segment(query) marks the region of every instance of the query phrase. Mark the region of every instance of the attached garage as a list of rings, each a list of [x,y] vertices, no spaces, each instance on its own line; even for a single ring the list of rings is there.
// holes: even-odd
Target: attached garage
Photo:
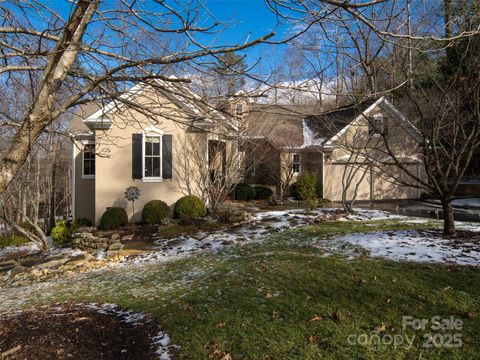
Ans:
[[[381,200],[404,199],[413,199],[419,197],[419,189],[409,186],[399,184],[395,179],[399,179],[409,183],[409,176],[399,169],[392,166],[384,171],[378,169],[371,171],[370,167],[362,164],[331,163],[324,166],[323,189],[324,197],[333,201],[342,201],[343,188],[347,188],[346,199],[352,199],[356,193],[356,200]],[[407,170],[416,175],[420,172],[420,165],[416,164],[406,164]]]

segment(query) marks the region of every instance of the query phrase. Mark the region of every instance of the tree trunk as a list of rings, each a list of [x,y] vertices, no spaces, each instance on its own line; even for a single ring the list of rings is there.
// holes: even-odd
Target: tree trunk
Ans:
[[[444,237],[449,237],[455,235],[455,228],[453,212],[451,199],[446,199],[442,200],[443,215],[444,221],[444,232],[443,230]]]
[[[50,196],[50,201],[49,222],[49,232],[52,230],[55,225],[56,201],[55,194],[56,196],[56,162],[54,161],[52,168]]]

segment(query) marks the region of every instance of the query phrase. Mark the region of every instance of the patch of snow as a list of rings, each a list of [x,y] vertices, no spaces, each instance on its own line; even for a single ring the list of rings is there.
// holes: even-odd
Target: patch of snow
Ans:
[[[322,145],[322,144],[325,139],[323,138],[319,138],[315,136],[315,132],[309,127],[305,119],[302,119],[303,139],[304,140],[303,147],[316,146]]]
[[[442,238],[440,232],[436,231],[408,230],[401,231],[384,231],[368,233],[355,233],[337,237],[330,240],[322,240],[316,245],[340,253],[347,251],[349,255],[355,255],[355,248],[360,248],[368,251],[371,257],[381,257],[394,260],[434,263],[451,263],[459,265],[467,265],[480,266],[480,244],[464,242],[461,243]]]
[[[149,321],[144,314],[127,310],[124,310],[115,304],[106,303],[102,304],[93,303],[86,306],[93,309],[95,309],[98,313],[114,315],[120,319],[120,321],[131,325],[140,325],[144,321]],[[169,348],[178,348],[174,345],[170,345],[170,337],[166,332],[160,331],[157,335],[151,338],[152,341],[156,348],[155,352],[160,360],[170,360],[171,358]]]

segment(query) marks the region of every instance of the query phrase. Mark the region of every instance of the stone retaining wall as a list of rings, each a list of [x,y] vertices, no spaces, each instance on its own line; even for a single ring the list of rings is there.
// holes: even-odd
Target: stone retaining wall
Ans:
[[[128,241],[132,239],[133,235],[125,235],[121,237],[119,233],[107,234],[109,235],[100,233],[96,236],[91,232],[95,229],[87,228],[83,228],[85,229],[80,229],[72,235],[72,241],[71,243],[73,247],[86,251],[91,252],[107,251],[107,253],[118,252],[122,250],[123,246],[122,241]],[[106,255],[112,255],[111,253]]]

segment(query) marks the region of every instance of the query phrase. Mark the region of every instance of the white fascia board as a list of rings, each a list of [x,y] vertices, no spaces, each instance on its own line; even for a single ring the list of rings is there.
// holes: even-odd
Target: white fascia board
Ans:
[[[111,121],[107,119],[103,116],[118,108],[122,108],[126,105],[122,102],[117,100],[113,100],[103,107],[82,121],[87,125],[91,125],[95,128],[94,124],[102,123],[106,128],[110,127]],[[142,83],[141,83],[134,86],[126,92],[124,94],[120,95],[120,99],[130,100],[132,98],[141,94],[145,89],[147,85]]]
[[[83,140],[94,139],[95,135],[91,132],[82,132],[80,133],[70,133],[68,134],[70,138],[77,140]]]

